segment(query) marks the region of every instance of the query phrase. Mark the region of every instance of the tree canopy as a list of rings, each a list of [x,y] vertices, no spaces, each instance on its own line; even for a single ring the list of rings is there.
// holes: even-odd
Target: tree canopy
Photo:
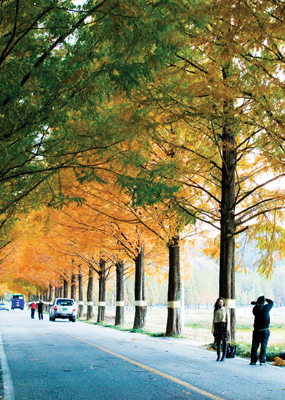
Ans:
[[[258,269],[268,277],[273,272],[274,252],[283,253],[283,212],[285,205],[284,191],[280,185],[284,176],[284,5],[282,1],[242,1],[228,0],[211,2],[204,0],[131,1],[87,1],[80,6],[68,1],[37,1],[32,4],[16,0],[2,3],[0,14],[1,128],[0,178],[1,182],[1,243],[8,255],[10,224],[19,215],[41,205],[60,209],[72,200],[83,206],[80,224],[85,224],[90,233],[97,222],[105,223],[104,233],[96,226],[93,241],[109,249],[110,242],[102,238],[107,233],[122,246],[128,246],[129,257],[137,246],[139,234],[133,226],[145,233],[147,228],[169,244],[196,221],[193,233],[202,235],[208,228],[217,230],[220,238],[214,249],[220,260],[220,295],[230,300],[235,298],[234,272],[238,265],[235,255],[236,237],[243,232],[247,232],[247,240],[257,243],[264,255]],[[86,208],[88,201],[98,213],[91,224]],[[66,176],[72,181],[66,191]]]

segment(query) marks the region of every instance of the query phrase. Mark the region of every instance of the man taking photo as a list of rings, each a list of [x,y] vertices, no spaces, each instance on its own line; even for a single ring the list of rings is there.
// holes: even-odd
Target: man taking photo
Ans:
[[[251,304],[255,305],[252,312],[255,317],[254,324],[254,328],[252,337],[251,360],[250,365],[256,365],[257,359],[257,352],[260,344],[261,345],[260,354],[260,365],[266,365],[266,352],[268,341],[270,334],[269,328],[270,322],[270,318],[269,313],[273,306],[273,301],[269,299],[265,299],[265,296],[259,296],[256,302],[251,302]]]

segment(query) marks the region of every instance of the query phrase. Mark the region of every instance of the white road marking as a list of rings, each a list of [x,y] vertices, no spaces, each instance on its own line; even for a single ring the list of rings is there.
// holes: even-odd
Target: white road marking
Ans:
[[[126,361],[130,363],[140,367],[157,375],[159,375],[178,384],[198,393],[213,400],[225,400],[225,399],[212,393],[206,391],[186,382],[167,374],[153,368],[145,365],[129,358],[114,352],[108,349],[104,348],[89,341],[76,336],[75,336],[71,334],[69,335],[79,340],[95,347],[103,351],[113,355]]]
[[[6,356],[4,349],[1,331],[0,333],[0,360],[2,372],[2,377],[4,389],[4,396],[5,400],[15,400],[14,389],[13,382],[10,370],[8,366],[8,364]]]

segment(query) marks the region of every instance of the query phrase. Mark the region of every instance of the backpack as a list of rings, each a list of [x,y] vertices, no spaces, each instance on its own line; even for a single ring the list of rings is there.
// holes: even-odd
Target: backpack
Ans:
[[[234,358],[235,356],[236,349],[236,345],[234,345],[228,344],[226,352],[226,358]]]

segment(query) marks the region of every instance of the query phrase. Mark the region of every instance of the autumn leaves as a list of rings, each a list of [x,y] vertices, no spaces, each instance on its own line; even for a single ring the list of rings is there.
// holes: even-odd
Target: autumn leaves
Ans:
[[[170,306],[180,300],[179,249],[187,237],[218,235],[221,247],[209,250],[212,254],[218,251],[220,259],[220,295],[232,301],[235,297],[234,273],[243,263],[234,250],[239,237],[257,243],[261,252],[259,271],[268,275],[273,271],[275,253],[282,253],[284,194],[281,185],[274,184],[284,177],[284,63],[283,10],[281,1],[250,2],[236,1],[195,2],[170,0],[159,4],[142,1],[104,1],[77,7],[66,1],[56,5],[37,0],[37,7],[27,5],[25,13],[18,13],[16,2],[2,4],[1,41],[1,113],[4,122],[1,127],[1,236],[3,281],[30,282],[36,287],[44,288],[51,282],[56,286],[65,275],[70,279],[74,263],[90,268],[99,276],[98,267],[102,259],[113,269],[118,262],[134,263],[143,247],[147,258],[159,268],[171,252],[169,293],[170,327],[169,334],[179,332],[179,312]],[[145,301],[142,293],[135,301]]]

